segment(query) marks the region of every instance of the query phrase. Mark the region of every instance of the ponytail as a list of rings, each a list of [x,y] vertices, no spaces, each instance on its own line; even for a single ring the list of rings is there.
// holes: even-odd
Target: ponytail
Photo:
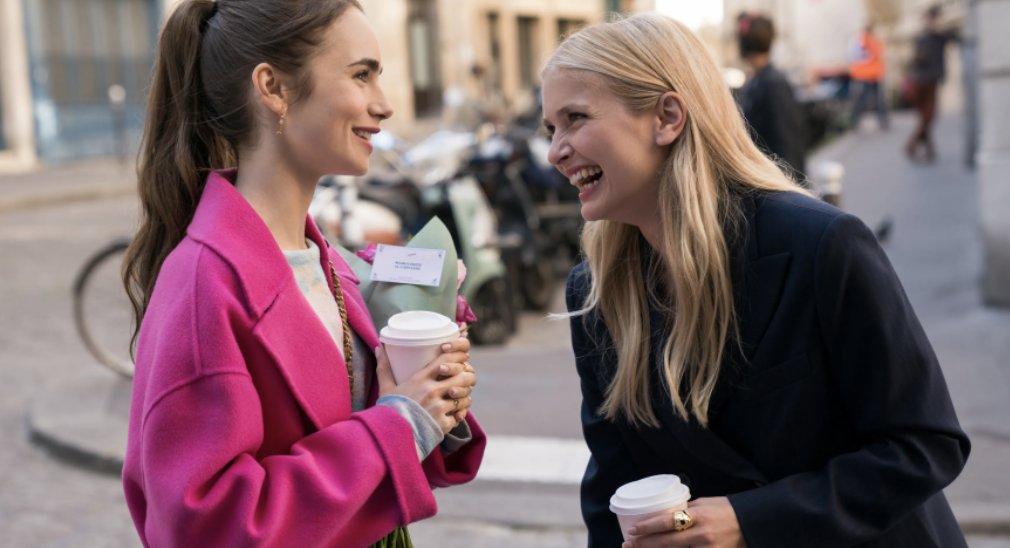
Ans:
[[[201,79],[200,59],[203,34],[215,3],[208,0],[190,0],[184,2],[171,14],[160,36],[153,79],[148,100],[145,129],[138,159],[138,190],[142,213],[140,226],[126,253],[122,275],[135,315],[131,349],[135,347],[139,329],[162,264],[168,255],[183,238],[187,227],[195,212],[209,170],[227,165],[230,154],[228,148],[202,120],[205,101]]]
[[[162,263],[183,238],[196,210],[210,171],[237,165],[237,148],[254,137],[254,116],[248,104],[249,74],[262,61],[299,78],[303,95],[311,92],[311,81],[304,65],[322,41],[323,31],[350,6],[361,8],[355,0],[183,0],[169,17],[161,33],[148,102],[144,134],[138,158],[138,191],[141,207],[141,224],[127,251],[122,272],[123,282],[133,307],[135,321],[130,350],[134,348]]]

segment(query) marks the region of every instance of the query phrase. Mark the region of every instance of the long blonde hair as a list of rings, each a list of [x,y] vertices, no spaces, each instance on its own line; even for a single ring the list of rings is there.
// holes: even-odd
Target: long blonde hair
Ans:
[[[699,38],[681,23],[660,14],[644,13],[613,22],[588,27],[568,37],[544,65],[543,73],[559,69],[586,71],[600,75],[608,91],[621,98],[632,113],[653,110],[662,94],[674,90],[682,98],[688,118],[660,172],[659,204],[663,243],[657,254],[662,267],[650,274],[649,288],[664,274],[673,299],[667,311],[673,319],[664,352],[663,381],[678,414],[686,420],[692,414],[702,426],[707,426],[709,405],[728,347],[738,340],[730,266],[729,232],[743,224],[739,196],[751,191],[789,191],[809,194],[754,145],[718,67]],[[612,422],[622,416],[632,424],[659,426],[651,402],[649,386],[649,292],[641,269],[638,228],[615,221],[586,222],[581,242],[588,261],[591,286],[579,316],[599,307],[618,356],[618,368],[599,412]]]

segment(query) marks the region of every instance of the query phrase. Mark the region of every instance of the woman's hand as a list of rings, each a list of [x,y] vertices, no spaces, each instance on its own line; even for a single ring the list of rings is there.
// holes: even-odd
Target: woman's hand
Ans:
[[[457,411],[455,417],[458,423],[464,421],[466,416],[468,412],[467,409],[461,409]],[[466,372],[474,374],[474,385],[476,384],[475,371],[471,365],[467,362],[464,362],[464,372]],[[472,393],[472,387],[471,390]],[[469,408],[469,402],[468,405]]]
[[[473,403],[469,396],[476,381],[474,370],[466,363],[469,358],[470,341],[464,338],[460,338],[442,346],[443,353],[408,379],[397,386],[394,379],[387,355],[381,346],[376,348],[377,367],[376,371],[380,396],[395,394],[403,395],[418,403],[439,425],[444,434],[455,428],[465,417],[467,409]]]
[[[688,513],[692,518],[693,526],[686,530],[678,532],[673,531],[673,515],[658,516],[635,524],[630,531],[633,536],[632,540],[624,543],[622,548],[671,548],[675,547],[692,548],[747,548],[733,508],[727,497],[700,498],[688,504]]]

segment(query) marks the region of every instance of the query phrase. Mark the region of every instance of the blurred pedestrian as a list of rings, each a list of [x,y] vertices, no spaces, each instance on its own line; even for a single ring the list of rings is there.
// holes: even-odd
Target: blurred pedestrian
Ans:
[[[873,33],[874,28],[872,24],[868,24],[860,34],[854,38],[850,48],[850,56],[852,63],[849,70],[851,79],[857,84],[857,97],[852,110],[850,125],[853,129],[858,129],[861,116],[868,103],[872,102],[877,111],[880,129],[887,131],[889,127],[887,107],[881,84],[885,74],[884,51],[884,45]]]
[[[750,140],[723,77],[702,41],[683,24],[654,12],[584,29],[560,44],[542,72],[545,124],[552,137],[549,160],[578,186],[586,225],[581,238],[586,259],[571,272],[566,293],[574,354],[581,385],[583,434],[592,454],[579,491],[591,548],[693,547],[698,548],[863,547],[965,547],[964,538],[942,491],[963,469],[971,445],[959,425],[939,364],[891,266],[872,232],[858,219],[816,199],[781,172]],[[693,496],[685,513],[647,518],[622,531],[608,501],[626,483],[659,474],[677,474]]]
[[[805,185],[805,163],[807,139],[806,122],[789,81],[770,61],[770,52],[775,36],[774,24],[771,20],[763,16],[743,13],[738,20],[738,34],[740,54],[746,65],[749,78],[740,92],[741,106],[755,143],[768,154],[787,163],[788,174]]]
[[[924,14],[923,21],[924,28],[916,39],[912,64],[912,72],[914,105],[919,117],[918,126],[906,145],[906,155],[913,160],[918,159],[918,149],[923,148],[925,155],[925,160],[931,162],[935,160],[936,152],[931,136],[931,127],[936,114],[939,86],[945,78],[945,52],[947,43],[960,40],[960,33],[955,29],[942,29],[939,22],[941,11],[939,6],[933,6]]]
[[[136,371],[123,476],[125,498],[144,547],[249,547],[408,548],[406,525],[437,513],[431,489],[473,480],[483,452],[484,436],[468,410],[475,376],[467,361],[469,342],[461,338],[442,346],[443,353],[413,376],[397,385],[351,268],[323,238],[307,211],[319,179],[325,174],[363,175],[368,167],[372,136],[393,111],[379,84],[381,54],[375,32],[355,0],[183,0],[169,17],[160,36],[138,176],[143,218],[126,256],[123,278],[135,309]]]

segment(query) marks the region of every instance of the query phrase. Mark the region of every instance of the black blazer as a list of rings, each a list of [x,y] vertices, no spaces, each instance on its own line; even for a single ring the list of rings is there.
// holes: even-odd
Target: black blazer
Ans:
[[[609,498],[621,484],[655,474],[674,473],[690,486],[693,497],[729,496],[749,548],[832,547],[946,548],[967,546],[942,491],[961,471],[971,450],[969,440],[959,426],[939,364],[890,264],[874,236],[860,220],[823,203],[795,193],[769,193],[743,199],[747,231],[731,249],[735,264],[733,279],[743,352],[735,352],[724,362],[710,409],[710,429],[677,417],[657,375],[665,342],[664,318],[655,307],[650,308],[652,401],[662,428],[633,427],[623,421],[609,422],[596,414],[617,365],[605,324],[596,313],[572,319],[572,338],[583,394],[582,425],[592,456],[582,481],[581,504],[592,547],[619,547],[623,539],[615,516],[609,510]],[[585,262],[571,272],[567,288],[568,311],[580,309],[588,290],[588,268]]]
[[[753,140],[765,153],[782,158],[796,173],[790,174],[802,181],[806,172],[805,159],[807,148],[807,123],[802,110],[794,95],[792,86],[784,75],[770,63],[749,80],[741,90],[741,110],[747,122]]]

